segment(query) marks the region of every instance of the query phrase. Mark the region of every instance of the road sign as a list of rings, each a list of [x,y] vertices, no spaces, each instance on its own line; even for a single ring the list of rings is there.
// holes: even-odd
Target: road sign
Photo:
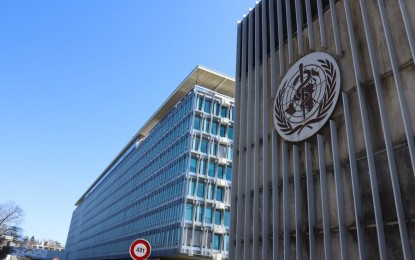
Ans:
[[[145,260],[150,256],[151,252],[151,246],[149,242],[147,240],[143,239],[137,239],[131,244],[129,252],[130,252],[130,256],[135,260]]]
[[[59,260],[59,258],[57,257],[53,257],[52,260]]]

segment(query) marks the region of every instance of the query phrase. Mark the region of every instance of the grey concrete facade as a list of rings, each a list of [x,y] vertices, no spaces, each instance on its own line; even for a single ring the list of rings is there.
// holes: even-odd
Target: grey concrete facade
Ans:
[[[338,0],[262,0],[237,26],[238,33],[235,100],[236,106],[234,168],[231,213],[230,259],[412,259],[415,255],[415,149],[414,138],[415,118],[415,39],[415,1],[409,0]],[[273,124],[274,99],[281,80],[293,64],[302,57],[317,51],[330,54],[339,65],[341,76],[341,93],[331,118],[317,134],[301,142],[288,142],[279,136]]]

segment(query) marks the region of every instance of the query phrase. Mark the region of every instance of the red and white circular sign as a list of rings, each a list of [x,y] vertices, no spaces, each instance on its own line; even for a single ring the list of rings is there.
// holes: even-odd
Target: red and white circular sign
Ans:
[[[151,246],[149,242],[147,240],[143,239],[137,239],[131,244],[129,252],[130,252],[130,256],[135,260],[145,260],[150,256],[151,252]]]
[[[53,257],[52,260],[59,260],[59,258],[57,257]]]

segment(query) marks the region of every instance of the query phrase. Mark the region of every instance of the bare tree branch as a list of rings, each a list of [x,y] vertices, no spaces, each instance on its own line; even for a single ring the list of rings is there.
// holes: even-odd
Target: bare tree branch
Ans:
[[[20,206],[13,202],[9,201],[8,202],[0,204],[0,227],[3,225],[19,224],[22,220],[24,213]]]

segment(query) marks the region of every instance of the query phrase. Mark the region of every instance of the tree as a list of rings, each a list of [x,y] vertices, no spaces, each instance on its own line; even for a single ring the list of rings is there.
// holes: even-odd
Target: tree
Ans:
[[[10,201],[5,203],[0,204],[0,259],[4,259],[5,256],[9,253],[10,249],[10,242],[20,243],[22,239],[22,229],[18,226],[22,220],[24,213],[20,206]]]
[[[12,224],[19,225],[23,217],[24,213],[20,206],[14,203],[15,202],[8,201],[8,202],[0,204],[0,228],[4,226],[4,225],[11,226]]]

